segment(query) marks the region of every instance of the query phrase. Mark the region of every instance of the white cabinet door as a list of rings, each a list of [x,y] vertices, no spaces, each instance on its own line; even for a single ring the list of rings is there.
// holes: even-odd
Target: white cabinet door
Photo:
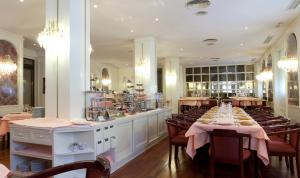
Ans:
[[[103,153],[103,128],[99,127],[95,128],[95,134],[96,150],[96,155],[98,155],[102,153]]]
[[[133,130],[132,121],[127,121],[129,122],[120,123],[116,125],[115,126],[115,131],[117,140],[118,140],[116,144],[116,160],[119,161],[120,161],[126,158],[132,154],[133,152]]]
[[[149,118],[145,117],[141,119],[137,119],[133,121],[133,129],[134,135],[133,133],[134,141],[134,149],[135,151],[139,150],[144,149],[147,147],[148,141],[148,134],[147,136],[148,130],[148,119]]]
[[[148,117],[148,133],[149,143],[150,143],[157,139],[158,137],[158,119],[157,114],[153,115],[152,115]]]
[[[159,130],[159,136],[161,136],[165,134],[166,134],[167,130],[165,119],[166,120],[168,116],[168,114],[169,113],[166,112],[158,114],[158,118]]]

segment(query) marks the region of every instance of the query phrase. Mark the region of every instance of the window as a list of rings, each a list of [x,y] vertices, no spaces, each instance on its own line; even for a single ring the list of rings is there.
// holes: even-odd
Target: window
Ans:
[[[289,72],[288,75],[288,104],[290,105],[294,105],[298,106],[299,104],[299,99],[298,80],[298,72]],[[288,57],[297,57],[297,39],[295,34],[291,34],[288,38],[287,58]]]
[[[239,93],[243,93],[249,96],[254,96],[254,65],[231,65],[229,66],[220,66],[198,67],[192,67],[186,68],[186,78],[187,96],[194,96],[213,97],[217,97],[219,98],[235,96]]]

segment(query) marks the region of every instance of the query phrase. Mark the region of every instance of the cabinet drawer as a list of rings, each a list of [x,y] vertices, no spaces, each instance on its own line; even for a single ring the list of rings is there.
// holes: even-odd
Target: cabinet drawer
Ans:
[[[46,130],[33,130],[31,134],[31,138],[33,143],[48,145],[52,145],[52,133],[48,133],[50,132]]]
[[[25,129],[12,128],[11,130],[12,136],[12,140],[17,141],[29,141],[31,138],[30,131]]]

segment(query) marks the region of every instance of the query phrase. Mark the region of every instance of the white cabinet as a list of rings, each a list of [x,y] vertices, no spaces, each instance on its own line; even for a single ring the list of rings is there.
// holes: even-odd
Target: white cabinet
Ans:
[[[153,114],[155,115],[150,115],[148,118],[148,137],[149,143],[150,143],[154,141],[158,138],[158,121],[157,114]]]
[[[96,150],[96,155],[98,155],[104,152],[104,148],[103,135],[103,128],[101,127],[96,127],[95,130],[95,134]]]
[[[158,116],[158,122],[159,132],[159,136],[162,136],[166,134],[167,133],[166,120],[168,117],[168,112],[162,112],[164,113],[159,113]]]
[[[148,143],[148,118],[146,117],[144,117],[140,119],[133,120],[133,129],[134,135],[133,133],[134,141],[134,150],[137,151],[146,148]]]
[[[115,126],[116,132],[116,136],[117,140],[115,152],[116,152],[116,161],[120,161],[130,156],[133,152],[133,133],[132,124],[132,120],[130,120],[128,121],[116,124]]]

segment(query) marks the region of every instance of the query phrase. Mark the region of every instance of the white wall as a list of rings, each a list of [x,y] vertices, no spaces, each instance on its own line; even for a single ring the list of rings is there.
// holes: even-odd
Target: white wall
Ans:
[[[134,85],[135,81],[135,71],[134,67],[126,67],[124,68],[119,68],[119,75],[118,77],[119,79],[118,83],[119,83],[118,87],[119,85],[118,91],[121,91],[126,89],[126,84],[127,80],[131,80]]]
[[[102,75],[102,71],[105,67],[108,71],[110,80],[111,80],[111,85],[110,83],[109,89],[118,91],[119,89],[119,68],[111,64],[103,62],[103,61],[95,59],[91,59],[91,63],[90,68],[91,74],[95,75],[96,76],[100,79],[100,83],[96,86],[100,86],[98,87],[101,88],[101,81]]]
[[[273,89],[274,95],[274,104],[275,114],[280,115],[284,115],[288,117],[294,122],[300,122],[300,107],[298,106],[288,106],[287,97],[288,96],[287,89],[287,77],[286,73],[277,67],[277,63],[280,58],[285,54],[286,50],[286,42],[288,37],[291,33],[295,33],[298,43],[298,59],[299,61],[300,53],[300,17],[299,17],[294,21],[292,22],[282,36],[273,44],[270,47],[265,53],[261,59],[261,60],[265,59],[270,53],[272,55],[273,69],[273,81],[274,85]],[[300,70],[300,66],[299,64],[298,67],[298,81],[300,85],[300,75],[299,77]],[[300,64],[300,60],[299,63]]]
[[[17,73],[18,77],[18,105],[2,106],[0,106],[0,116],[1,116],[10,112],[17,112],[22,110],[23,108],[23,64],[23,37],[19,35],[5,31],[0,29],[0,39],[8,41],[13,44],[16,49],[18,56],[18,71],[17,69],[18,75]]]

